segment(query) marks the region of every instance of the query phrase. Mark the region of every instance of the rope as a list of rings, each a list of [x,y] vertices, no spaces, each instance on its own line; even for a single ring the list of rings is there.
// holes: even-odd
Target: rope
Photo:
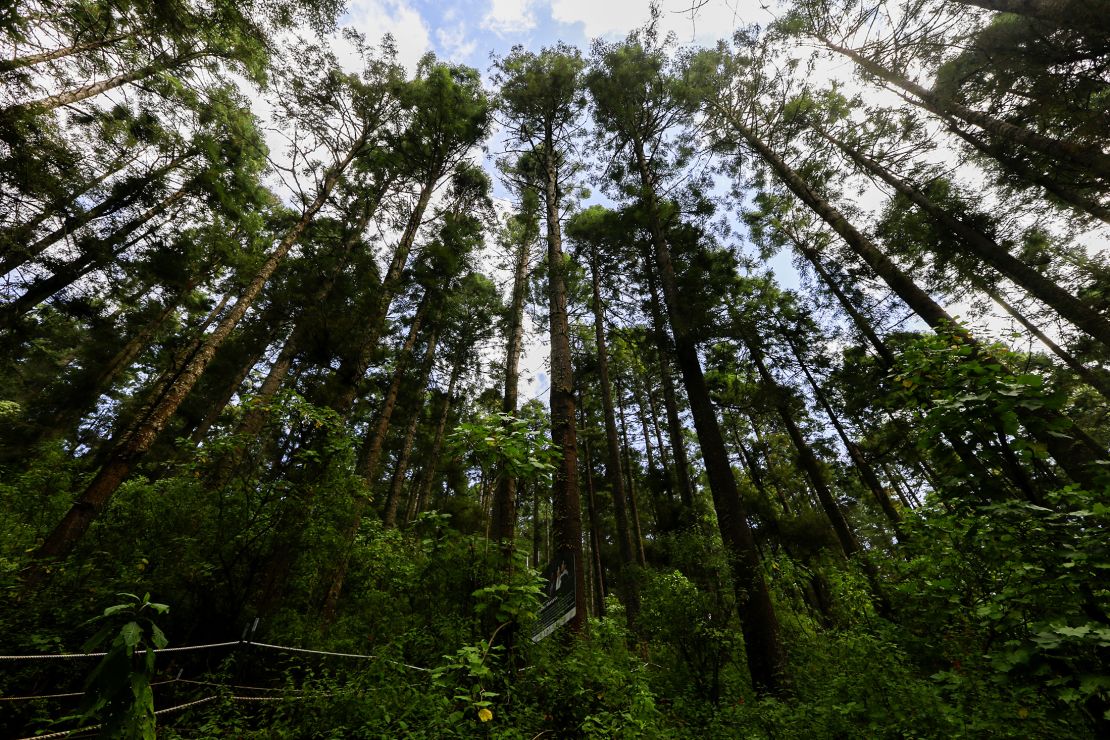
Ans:
[[[105,656],[107,652],[92,652],[86,653],[39,654],[35,655],[0,655],[0,661],[35,660],[44,660],[57,659],[70,660],[101,657]],[[231,641],[226,642],[155,649],[154,653],[182,652],[239,645],[242,641]],[[135,654],[145,654],[148,650],[138,650]]]
[[[326,656],[373,660],[378,658],[378,656],[362,654],[342,653],[338,652],[322,651],[256,642],[245,643],[253,646],[279,650],[288,652],[323,655]]]
[[[98,724],[79,728],[42,735],[37,735],[23,738],[19,740],[47,740],[51,738],[62,738],[70,736],[77,732],[85,732],[99,729],[103,726]],[[155,711],[153,715],[158,716],[168,714],[179,711],[215,700],[217,696],[210,696],[182,704],[160,710]]]
[[[28,695],[6,696],[0,696],[0,702],[29,701],[33,700],[63,698],[71,697],[82,696],[87,692],[77,692],[61,693],[42,695]],[[176,682],[197,683],[183,679],[175,678],[162,681],[154,682],[149,685],[152,687],[162,685],[171,684]],[[246,689],[251,687],[242,687]]]

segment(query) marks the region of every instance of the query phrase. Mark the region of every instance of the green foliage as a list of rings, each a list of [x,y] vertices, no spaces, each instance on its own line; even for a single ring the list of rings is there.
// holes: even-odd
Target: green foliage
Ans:
[[[91,652],[101,646],[115,633],[104,656],[88,677],[79,714],[61,719],[64,723],[75,718],[81,727],[94,722],[101,726],[101,732],[106,736],[123,738],[127,740],[153,740],[155,733],[154,696],[150,686],[155,666],[155,649],[164,648],[169,642],[152,617],[170,611],[167,605],[150,601],[149,592],[142,597],[121,592],[126,601],[107,608],[89,623],[103,622],[104,626],[85,644],[84,649]]]
[[[467,455],[485,472],[511,476],[519,480],[534,481],[540,485],[549,484],[560,454],[552,445],[546,429],[541,426],[542,418],[520,418],[504,413],[490,413],[459,425],[450,435],[449,442],[458,453]]]

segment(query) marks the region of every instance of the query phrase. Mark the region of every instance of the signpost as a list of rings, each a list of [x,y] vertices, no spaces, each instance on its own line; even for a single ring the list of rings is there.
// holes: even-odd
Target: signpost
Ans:
[[[576,611],[575,575],[573,557],[569,554],[557,556],[545,569],[544,576],[547,582],[544,601],[539,611],[538,618],[531,637],[533,642],[538,642],[575,617]]]

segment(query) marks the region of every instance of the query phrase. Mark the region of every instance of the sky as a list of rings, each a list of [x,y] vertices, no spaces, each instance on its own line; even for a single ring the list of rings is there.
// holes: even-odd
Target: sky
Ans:
[[[433,0],[351,0],[347,16],[340,22],[364,33],[371,42],[390,32],[397,41],[401,61],[411,68],[429,50],[444,58],[470,65],[486,73],[492,54],[501,55],[518,43],[534,51],[560,40],[587,50],[591,38],[620,39],[649,19],[648,0],[490,0],[437,2]],[[765,23],[772,18],[755,0],[660,0],[662,30],[675,32],[680,42],[707,45],[729,36],[735,28],[754,22]],[[703,3],[693,14],[690,5]]]
[[[349,11],[339,24],[360,31],[372,44],[388,33],[394,37],[400,62],[412,72],[420,58],[430,50],[443,59],[477,68],[488,82],[492,57],[504,55],[516,44],[535,51],[561,41],[588,52],[591,39],[619,40],[651,18],[649,0],[455,0],[441,3],[433,0],[350,0]],[[721,38],[729,38],[736,28],[753,23],[765,24],[774,19],[756,0],[660,0],[660,29],[666,33],[673,32],[680,44],[714,45]],[[549,351],[544,328],[528,319],[528,338],[521,364],[521,404],[535,397],[546,404],[549,385],[546,366]],[[357,59],[337,36],[334,45],[341,62],[357,70]],[[493,172],[495,197],[504,198],[506,193]],[[492,157],[497,155],[495,140],[485,164],[492,171]],[[493,269],[495,281],[506,282],[509,276]]]
[[[374,44],[387,32],[394,38],[400,62],[413,72],[419,59],[430,50],[444,60],[467,64],[479,70],[488,82],[491,61],[518,44],[535,51],[562,41],[588,53],[592,39],[619,40],[650,19],[650,0],[430,0],[350,0],[349,9],[339,25],[356,29]],[[774,19],[771,0],[657,0],[661,11],[660,31],[674,33],[680,45],[710,46],[731,36],[736,29],[753,23],[765,26]],[[521,403],[537,397],[546,403],[548,384],[545,366],[548,354],[545,328],[527,321],[528,339],[521,365]],[[872,88],[860,88],[853,79],[851,63],[834,57],[816,70],[819,83],[835,77],[847,83],[847,89],[861,89],[871,102],[898,104],[892,94]],[[800,282],[787,254],[782,253],[767,264],[783,287],[796,288]],[[495,181],[494,196],[507,205],[505,189],[499,184],[491,163],[498,146],[495,135],[484,163]],[[341,62],[358,71],[358,59],[337,35],[333,44]],[[878,189],[857,200],[857,204],[874,209],[887,197]],[[1010,328],[1010,320],[998,316],[981,317],[995,332]],[[957,315],[967,316],[968,305],[948,306]],[[508,275],[492,269],[498,283],[507,282]]]

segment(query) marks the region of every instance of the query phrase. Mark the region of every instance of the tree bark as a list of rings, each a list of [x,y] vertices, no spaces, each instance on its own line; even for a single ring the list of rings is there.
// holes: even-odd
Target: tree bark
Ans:
[[[74,104],[122,86],[151,76],[159,72],[179,66],[209,55],[207,52],[189,52],[170,59],[147,64],[132,71],[120,74],[108,79],[71,90],[66,91],[37,100],[15,105],[0,111],[0,117],[11,117],[27,113],[40,115],[61,107]]]
[[[1104,345],[1110,348],[1110,323],[1094,309],[1047,277],[1017,258],[987,235],[957,218],[932,201],[916,188],[895,175],[873,159],[814,126],[819,134],[843,152],[848,158],[866,171],[877,176],[917,206],[936,222],[955,235],[985,262],[1054,310],[1077,327],[1086,332]]]
[[[524,334],[524,313],[531,247],[525,240],[517,248],[510,312],[510,322],[506,350],[504,389],[502,404],[502,413],[516,416],[518,401],[519,366]],[[496,541],[510,544],[515,540],[516,520],[516,479],[503,470],[499,475],[492,515],[492,536]]]
[[[962,3],[1001,13],[1008,13],[1030,17],[1053,25],[1077,30],[1083,33],[1098,37],[1110,36],[1110,4],[1102,0],[956,0]]]
[[[601,552],[601,535],[600,520],[597,510],[595,496],[591,455],[591,448],[587,437],[583,442],[583,452],[587,499],[587,507],[589,522],[589,532],[591,551],[591,563],[595,576],[595,615],[600,618],[604,616],[606,591],[605,584],[604,565]],[[584,418],[581,426],[586,427]]]
[[[418,490],[418,499],[411,515],[410,520],[423,509],[430,497],[431,489],[434,484],[436,471],[442,448],[447,423],[452,403],[452,398],[462,370],[462,362],[458,362],[454,364],[437,425],[429,458],[424,470],[421,484]]]
[[[7,60],[0,60],[0,72],[7,72],[69,57],[78,54],[96,50],[125,39],[127,35],[116,35],[80,44],[76,44],[47,52],[43,52]]]
[[[683,430],[678,411],[677,398],[668,361],[671,351],[664,322],[654,273],[648,267],[647,274],[650,312],[652,317],[667,426],[673,454],[676,482],[686,519],[694,517],[693,488],[689,473],[689,465],[683,435]]]
[[[968,108],[954,100],[943,97],[890,70],[852,49],[837,45],[827,38],[816,36],[830,49],[850,58],[872,75],[909,93],[917,99],[917,104],[942,118],[953,116],[972,124],[1013,145],[1023,146],[1102,178],[1110,178],[1110,156],[1098,147],[1055,139]]]
[[[618,405],[620,416],[621,435],[624,453],[623,468],[627,475],[628,489],[629,516],[631,521],[630,535],[632,536],[636,561],[641,566],[646,566],[646,560],[643,543],[643,537],[635,485],[632,468],[630,447],[629,443],[623,401]],[[618,386],[618,399],[621,395]]]
[[[744,338],[750,355],[764,386],[768,389],[778,414],[784,425],[797,453],[799,463],[817,495],[820,504],[832,526],[841,547],[843,555],[850,557],[860,551],[859,542],[839,507],[828,484],[825,472],[799,429],[787,404],[786,389],[779,385],[766,367],[763,352],[754,339]]]
[[[1110,383],[1105,378],[1101,377],[1046,335],[1039,327],[1026,317],[1016,308],[1002,298],[998,291],[985,285],[979,287],[1006,312],[1042,343],[1084,382],[1105,398],[1110,400]]]
[[[797,362],[813,391],[815,398],[829,419],[845,447],[861,479],[872,492],[880,509],[898,533],[903,517],[892,502],[888,493],[864,456],[862,451],[848,435],[829,401],[811,373],[796,344],[788,338],[788,342]]]
[[[738,121],[732,120],[731,125],[765,161],[791,191],[840,235],[849,246],[915,313],[937,332],[958,334],[974,351],[973,360],[984,355],[985,350],[972,335],[956,323],[948,313],[868,239],[861,234],[838,210],[820,196],[772,150],[749,129]],[[1098,461],[1107,455],[1090,437],[1064,417],[1042,409],[1026,412],[1022,415],[1027,431],[1046,447],[1062,469],[1076,482],[1093,490],[1101,490],[1097,472],[1092,469]],[[1047,427],[1057,422],[1070,426],[1071,437],[1063,438],[1049,432]]]
[[[551,384],[549,405],[551,418],[551,435],[553,446],[561,455],[554,472],[552,493],[554,550],[556,555],[572,560],[575,583],[575,614],[568,624],[572,632],[580,632],[586,625],[586,607],[582,544],[581,508],[578,475],[574,388],[574,381],[567,310],[567,290],[560,218],[561,195],[558,183],[558,169],[553,132],[549,129],[545,132],[543,153],[545,216],[548,246]]]
[[[254,276],[232,308],[214,331],[205,336],[200,347],[181,370],[173,384],[151,410],[110,452],[106,461],[89,485],[35,553],[37,563],[28,574],[27,586],[34,586],[44,573],[41,566],[44,560],[67,555],[108,503],[115,492],[149,450],[184,399],[196,384],[218,349],[239,322],[305,229],[325,203],[345,170],[366,141],[368,131],[363,131],[344,158],[329,169],[318,193],[296,224],[288,231]]]
[[[633,140],[640,177],[641,190],[654,248],[654,256],[673,333],[679,366],[683,376],[713,498],[722,539],[728,551],[750,672],[754,686],[761,692],[776,692],[782,688],[785,659],[777,617],[763,573],[758,551],[737,486],[697,354],[696,344],[689,330],[678,291],[676,276],[660,218],[652,178],[641,141]]]
[[[985,140],[964,130],[948,116],[944,118],[948,130],[969,144],[973,149],[997,161],[1002,170],[1042,188],[1062,202],[1105,222],[1110,224],[1110,209],[1095,199],[1091,198],[1068,186],[1057,179],[1027,165],[1008,148]]]
[[[401,498],[401,494],[416,433],[422,414],[422,408],[417,407],[413,413],[405,434],[383,509],[383,524],[387,527],[397,527],[397,511]],[[418,388],[425,389],[433,367],[437,346],[437,332],[434,327],[429,333],[424,360],[417,379]]]
[[[398,354],[392,380],[376,419],[360,448],[354,471],[362,480],[364,492],[356,498],[352,520],[344,534],[344,552],[334,570],[321,612],[321,620],[324,625],[331,625],[336,615],[338,603],[349,567],[357,536],[365,510],[370,501],[377,476],[386,437],[388,433],[401,386],[420,330],[430,307],[431,298],[430,291],[426,290],[414,317],[406,339]]]
[[[113,187],[111,193],[102,201],[92,208],[65,219],[59,227],[24,248],[13,248],[0,265],[0,275],[4,275],[19,267],[39,255],[55,243],[94,220],[119,211],[136,202],[142,195],[146,188],[197,155],[196,150],[190,150],[154,170],[136,178],[131,178]]]
[[[597,250],[595,245],[591,245],[590,265],[592,290],[592,309],[594,320],[599,387],[602,403],[603,418],[606,440],[606,479],[612,496],[617,538],[621,560],[618,576],[627,599],[632,602],[630,574],[626,570],[638,561],[629,515],[621,461],[621,449],[618,434],[609,371],[608,351],[604,323],[604,307],[601,300]]]
[[[62,266],[49,277],[37,280],[31,284],[19,298],[0,309],[0,328],[10,328],[17,321],[37,306],[91,272],[106,267],[109,263],[129,249],[142,238],[130,239],[133,234],[152,220],[162,215],[189,194],[191,187],[187,184],[144,212],[108,237],[92,239],[90,244],[86,244],[80,257]]]

